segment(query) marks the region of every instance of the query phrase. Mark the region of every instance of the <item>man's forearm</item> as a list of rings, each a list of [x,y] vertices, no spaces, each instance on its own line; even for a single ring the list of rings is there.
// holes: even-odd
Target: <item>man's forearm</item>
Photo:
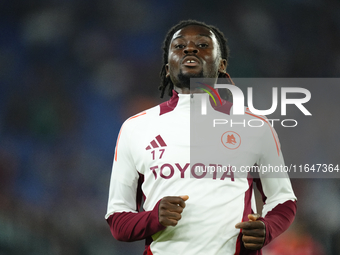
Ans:
[[[259,220],[263,221],[265,223],[266,227],[266,234],[264,246],[268,244],[275,238],[288,229],[288,228],[294,220],[296,212],[296,201],[292,201],[290,200],[276,206],[270,211],[267,214],[264,218],[260,216]]]
[[[137,213],[129,212],[117,212],[111,215],[107,220],[110,227],[111,232],[114,238],[120,241],[125,241],[130,242],[144,239],[166,228],[159,223],[159,218],[158,213],[160,200],[155,206],[152,211],[146,211]]]

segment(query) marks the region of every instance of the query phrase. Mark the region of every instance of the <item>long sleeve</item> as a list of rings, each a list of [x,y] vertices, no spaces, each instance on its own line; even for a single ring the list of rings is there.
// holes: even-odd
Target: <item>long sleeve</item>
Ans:
[[[120,241],[128,241],[128,242],[145,239],[158,232],[166,228],[159,223],[158,214],[160,200],[155,206],[152,211],[146,211],[137,213],[129,212],[118,212],[110,215],[107,221],[110,227],[111,232],[114,238]]]
[[[262,171],[260,170],[260,179],[255,180],[258,188],[261,193],[264,204],[262,215],[264,216],[259,219],[266,224],[266,232],[265,245],[269,244],[272,240],[288,229],[295,217],[297,207],[296,204],[296,198],[292,188],[288,174],[282,170],[276,172]],[[260,167],[267,167],[268,170],[271,166],[278,169],[283,169],[284,162],[278,137],[274,129],[270,127],[271,132],[267,132],[262,144],[262,150],[263,154],[258,163]]]
[[[269,244],[272,240],[284,232],[292,223],[295,217],[296,211],[296,201],[292,201],[290,200],[283,203],[284,204],[279,204],[275,207],[269,212],[267,214],[264,218],[260,216],[259,220],[263,221],[265,223],[266,227],[266,234],[265,241],[264,245],[265,245]]]
[[[105,217],[110,227],[111,233],[117,240],[124,241],[134,241],[144,239],[166,228],[159,223],[158,214],[160,199],[151,211],[138,212],[142,197],[143,194],[141,188],[144,176],[137,171],[130,147],[131,143],[129,139],[129,134],[131,131],[127,122],[133,118],[144,115],[143,113],[142,113],[127,120],[123,125],[118,136],[110,183],[108,204],[107,213]]]

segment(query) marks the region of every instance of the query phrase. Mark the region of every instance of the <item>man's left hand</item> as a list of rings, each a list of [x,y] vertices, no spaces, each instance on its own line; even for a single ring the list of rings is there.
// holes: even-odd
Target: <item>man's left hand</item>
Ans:
[[[264,244],[266,232],[264,222],[257,220],[260,216],[261,215],[255,214],[250,214],[248,215],[249,221],[237,223],[235,227],[242,230],[243,237],[242,238],[245,248],[253,250],[257,250],[262,248]]]

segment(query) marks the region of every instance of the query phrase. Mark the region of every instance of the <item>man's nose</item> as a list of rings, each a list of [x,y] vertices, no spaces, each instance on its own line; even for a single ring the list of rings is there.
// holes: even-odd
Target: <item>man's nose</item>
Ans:
[[[192,53],[197,54],[198,52],[198,50],[195,44],[196,43],[191,42],[184,48],[184,52],[185,54]]]

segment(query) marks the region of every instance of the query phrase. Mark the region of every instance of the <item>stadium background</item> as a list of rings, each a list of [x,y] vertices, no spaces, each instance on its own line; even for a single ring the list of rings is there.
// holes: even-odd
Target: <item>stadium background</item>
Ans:
[[[63,0],[0,1],[0,255],[25,254],[72,254],[76,255],[141,254],[144,243],[122,243],[114,240],[104,219],[107,201],[109,180],[115,141],[122,121],[131,115],[161,102],[158,91],[162,52],[161,44],[168,29],[180,20],[191,18],[215,25],[221,29],[229,40],[231,55],[228,70],[232,77],[340,77],[340,2],[335,0],[310,0],[262,1],[258,3],[251,1],[184,1],[129,0],[121,1]],[[293,185],[299,200],[297,218],[289,232],[264,252],[268,255],[287,254],[340,254],[340,199],[340,179],[293,179]],[[286,163],[299,157],[305,164],[317,160],[321,163],[339,163],[339,117],[335,115],[339,109],[338,98],[340,87],[326,87],[311,95],[313,100],[328,91],[327,101],[312,100],[309,105],[323,117],[293,137],[280,130],[279,134]]]

